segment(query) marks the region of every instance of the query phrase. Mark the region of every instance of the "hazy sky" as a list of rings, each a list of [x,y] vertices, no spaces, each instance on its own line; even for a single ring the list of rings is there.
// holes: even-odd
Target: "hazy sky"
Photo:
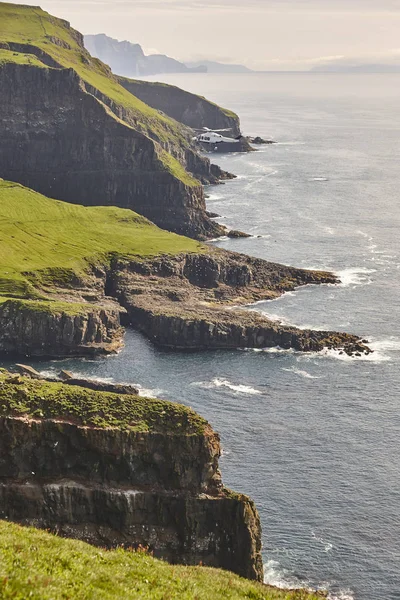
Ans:
[[[242,63],[257,69],[307,69],[327,60],[358,60],[388,62],[400,60],[400,0],[41,0],[24,0],[20,3],[36,5],[40,3],[43,9],[70,21],[73,26],[84,33],[105,33],[113,37],[141,43],[148,53],[161,52],[180,59],[202,59],[206,58]]]

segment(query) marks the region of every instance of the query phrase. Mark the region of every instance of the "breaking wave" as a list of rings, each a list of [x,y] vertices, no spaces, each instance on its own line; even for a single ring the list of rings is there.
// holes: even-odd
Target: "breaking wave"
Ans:
[[[336,273],[339,278],[341,282],[341,287],[348,287],[352,285],[370,285],[372,282],[372,278],[369,276],[377,270],[373,269],[369,269],[363,267],[359,268],[351,268],[345,269]]]
[[[283,368],[282,370],[287,372],[291,372],[304,378],[313,379],[320,379],[320,377],[312,375],[305,370],[303,370],[299,369],[294,366],[293,366],[289,368]]]
[[[282,568],[278,561],[270,560],[264,564],[264,583],[278,588],[287,590],[300,589],[305,589],[311,592],[317,590],[312,587],[309,581],[298,579],[290,575],[286,569]],[[328,593],[327,600],[355,600],[353,594],[350,590],[341,590],[333,592],[329,591],[329,585],[323,584],[325,585],[318,586],[317,591],[327,591]]]
[[[226,388],[236,393],[252,395],[262,395],[261,391],[249,386],[241,384],[234,384],[229,381],[228,380],[216,377],[210,382],[194,382],[190,385],[201,387],[207,389],[211,389]]]

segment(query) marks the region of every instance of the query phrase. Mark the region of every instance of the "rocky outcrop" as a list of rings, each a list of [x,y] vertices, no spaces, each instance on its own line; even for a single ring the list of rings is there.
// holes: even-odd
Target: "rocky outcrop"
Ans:
[[[95,392],[76,388],[76,392],[63,383],[55,384],[12,377],[2,374],[0,380],[0,518],[54,531],[61,535],[79,539],[103,547],[146,547],[156,556],[174,563],[201,564],[228,569],[251,579],[262,580],[261,539],[260,522],[256,508],[249,498],[229,491],[222,487],[218,464],[221,449],[218,436],[207,423],[189,409],[167,402]],[[106,419],[103,427],[95,427],[90,421],[103,412]],[[119,426],[112,426],[110,418],[114,420],[117,412],[123,420]],[[66,399],[67,390],[74,394]]]
[[[38,68],[26,65],[2,64],[0,70],[0,176],[19,182],[51,197],[86,205],[114,205],[135,210],[164,228],[195,237],[214,237],[222,232],[222,228],[207,217],[203,188],[193,180],[177,177],[165,167],[157,143],[119,118],[104,104],[103,99],[94,97],[74,70]],[[211,170],[209,163],[184,150],[203,172],[204,179]]]
[[[75,314],[72,306],[41,303],[36,301],[9,300],[0,305],[0,352],[13,355],[56,356],[61,357],[75,355],[79,356],[112,353],[121,348],[123,331],[120,325],[120,311],[118,306],[108,304],[104,308],[91,305],[80,306]]]
[[[238,254],[220,251],[207,255],[186,255],[172,258],[164,257],[151,262],[121,265],[114,280],[114,293],[128,312],[131,324],[144,333],[157,345],[177,349],[262,348],[278,346],[303,351],[319,351],[325,348],[334,348],[352,355],[371,351],[356,336],[339,332],[304,330],[283,325],[264,316],[256,311],[239,309],[237,305],[275,297],[298,286],[313,283],[337,283],[336,277],[329,273],[291,268]],[[227,303],[237,307],[227,309]]]
[[[60,290],[64,303],[57,303],[57,288],[53,288],[51,301],[7,300],[0,308],[0,353],[39,356],[63,356],[113,353],[122,346],[121,315],[124,325],[130,325],[146,334],[157,345],[176,349],[261,348],[276,346],[304,351],[318,351],[324,348],[334,348],[349,354],[371,352],[356,336],[341,332],[303,330],[271,320],[255,310],[245,310],[239,307],[261,300],[273,299],[302,285],[337,283],[337,278],[332,273],[299,269],[217,249],[208,252],[160,256],[152,259],[128,260],[113,259],[107,271],[97,268],[88,282],[92,287],[92,295],[89,288]],[[77,380],[76,385],[92,386]]]
[[[119,77],[120,84],[135,96],[154,108],[160,110],[174,119],[194,129],[206,127],[213,129],[228,128],[230,137],[237,137],[241,134],[239,117],[234,113],[220,107],[204,98],[181,89],[175,86],[159,83],[135,80]]]

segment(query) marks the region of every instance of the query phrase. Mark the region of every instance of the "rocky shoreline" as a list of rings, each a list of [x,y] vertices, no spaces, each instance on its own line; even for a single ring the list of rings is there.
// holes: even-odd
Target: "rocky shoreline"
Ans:
[[[80,314],[50,311],[37,302],[9,300],[0,307],[0,324],[3,334],[0,344],[0,352],[4,354],[38,356],[80,356],[117,352],[123,346],[123,330],[121,324],[138,329],[157,345],[179,350],[191,350],[282,347],[303,351],[320,351],[327,348],[353,355],[368,354],[372,350],[356,336],[342,332],[303,330],[271,320],[254,310],[245,309],[244,306],[262,300],[273,299],[300,286],[315,284],[335,284],[339,281],[333,273],[292,268],[224,250],[210,248],[207,252],[163,256],[145,260],[113,260],[108,270],[97,268],[86,282],[67,288],[51,288],[51,299],[61,301],[63,306],[80,306]]]

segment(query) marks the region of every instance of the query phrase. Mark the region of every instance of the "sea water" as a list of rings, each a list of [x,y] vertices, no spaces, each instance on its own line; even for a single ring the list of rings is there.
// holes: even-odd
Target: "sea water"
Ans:
[[[307,286],[273,301],[257,303],[256,308],[264,314],[298,326],[349,331],[369,340],[375,353],[367,357],[352,358],[332,352],[304,354],[279,349],[178,353],[157,350],[140,334],[128,330],[125,349],[117,356],[96,360],[51,362],[34,366],[53,372],[65,367],[80,375],[139,384],[144,395],[152,395],[188,404],[205,417],[221,435],[223,447],[221,466],[225,485],[254,497],[262,520],[265,582],[285,587],[300,586],[329,589],[332,599],[389,600],[400,599],[400,242],[400,75],[284,74],[251,74],[247,75],[175,75],[163,79],[203,95],[240,113],[244,133],[275,139],[277,144],[260,147],[256,153],[212,156],[221,167],[238,175],[232,182],[208,188],[208,209],[221,215],[219,222],[252,234],[251,239],[219,240],[217,246],[300,267],[332,270],[340,275],[342,283],[336,286]]]

